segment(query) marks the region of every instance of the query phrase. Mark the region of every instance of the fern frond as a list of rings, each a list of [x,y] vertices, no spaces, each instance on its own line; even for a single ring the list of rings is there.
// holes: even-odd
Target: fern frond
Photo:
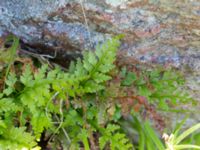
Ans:
[[[5,82],[7,86],[13,87],[17,80],[16,75],[16,74],[11,72],[11,74],[10,72]]]
[[[14,86],[17,80],[15,73],[9,73],[9,74],[5,82],[7,87],[7,89],[6,87],[3,91],[3,95],[4,94],[8,96],[15,91],[15,90]]]
[[[21,101],[24,106],[28,106],[28,107],[32,113],[34,113],[38,110],[35,109],[42,106],[46,106],[47,103],[50,98],[50,94],[51,95],[49,90],[50,86],[47,84],[46,86],[45,84],[43,85],[34,87],[25,91],[20,95],[20,99]]]
[[[33,79],[33,76],[31,70],[30,65],[27,65],[24,72],[23,71],[21,78],[20,76],[20,80],[25,86],[30,87],[31,87]]]
[[[84,149],[86,150],[90,150],[88,139],[89,135],[88,131],[86,129],[82,129],[78,135],[78,138],[82,141],[84,145]]]
[[[45,74],[47,70],[48,66],[49,65],[43,65],[38,71],[38,72],[34,74],[35,81],[36,80],[44,79],[46,76],[46,74]]]
[[[115,61],[116,56],[116,52],[119,46],[120,46],[120,42],[119,41],[120,37],[116,37],[112,39],[107,41],[103,44],[98,46],[95,52],[88,51],[83,54],[83,60],[79,59],[77,60],[76,65],[74,65],[74,61],[70,66],[70,70],[71,74],[74,78],[74,79],[78,81],[79,89],[82,89],[80,93],[94,93],[100,90],[104,89],[104,87],[103,83],[106,81],[111,79],[111,77],[107,74],[116,66],[112,63]]]
[[[51,116],[47,116],[43,113],[45,112],[38,112],[32,116],[31,122],[32,128],[34,132],[34,134],[37,140],[39,140],[42,132],[45,130],[43,129],[50,129],[48,128],[52,127],[52,121],[50,120]]]
[[[34,137],[29,133],[25,132],[25,129],[27,128],[23,127],[19,128],[11,127],[12,128],[8,128],[4,130],[4,134],[0,137],[0,149],[5,150],[21,150],[23,148],[31,148],[35,146],[36,144],[35,140],[34,142]]]
[[[99,141],[100,149],[104,149],[105,145],[108,143],[109,143],[111,150],[119,149],[120,150],[128,150],[133,148],[133,146],[130,142],[129,139],[127,139],[125,134],[119,132],[120,127],[118,125],[108,124],[107,128],[105,129],[103,129],[102,135],[99,139]]]
[[[19,108],[13,101],[15,100],[12,98],[3,98],[1,99],[0,100],[0,113],[5,112],[11,111],[12,112],[17,112],[15,111],[19,110]]]

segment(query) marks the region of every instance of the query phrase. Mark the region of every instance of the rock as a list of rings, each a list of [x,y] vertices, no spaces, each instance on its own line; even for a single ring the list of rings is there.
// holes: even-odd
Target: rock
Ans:
[[[196,82],[200,80],[200,23],[200,4],[199,0],[189,0],[183,1],[169,0],[96,0],[22,0],[0,0],[0,36],[4,36],[9,33],[14,34],[20,38],[22,42],[40,52],[52,55],[57,51],[59,59],[64,59],[79,56],[84,49],[94,49],[96,45],[115,35],[124,34],[125,36],[120,50],[124,52],[125,58],[133,58],[143,62],[161,64],[165,66],[171,65],[185,71],[188,79],[188,87],[193,91],[200,91],[200,83]],[[200,100],[200,94],[194,92],[195,98]]]

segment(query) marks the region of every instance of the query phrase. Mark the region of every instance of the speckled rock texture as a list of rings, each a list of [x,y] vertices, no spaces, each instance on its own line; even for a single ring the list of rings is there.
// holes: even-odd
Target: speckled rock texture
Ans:
[[[186,72],[187,82],[189,88],[196,99],[200,101],[200,13],[200,0],[0,0],[0,36],[12,33],[19,37],[25,43],[32,47],[51,53],[55,51],[62,52],[72,56],[79,54],[86,49],[93,49],[97,43],[102,42],[109,37],[123,33],[125,36],[122,45],[120,49],[127,58],[132,57],[142,62],[162,64],[163,66],[170,65],[174,66]],[[192,117],[199,122],[200,119],[197,114]],[[200,108],[199,104],[196,109]]]

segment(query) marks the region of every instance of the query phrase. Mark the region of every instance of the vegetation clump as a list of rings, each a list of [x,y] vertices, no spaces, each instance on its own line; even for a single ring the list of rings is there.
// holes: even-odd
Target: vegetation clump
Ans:
[[[14,59],[19,41],[14,37],[8,40],[13,43],[11,47],[13,51],[10,55],[10,59],[6,63],[2,61],[5,65],[1,70],[0,118],[0,149],[11,150],[32,149],[41,148],[60,149],[60,148],[73,150],[83,148],[86,150],[93,149],[109,149],[113,150],[117,149],[122,150],[137,149],[141,150],[146,149],[165,149],[164,144],[149,123],[147,119],[153,119],[154,125],[161,130],[166,126],[162,118],[158,113],[156,109],[170,110],[169,106],[173,106],[183,102],[187,102],[191,100],[188,95],[179,90],[179,86],[183,84],[183,80],[180,80],[180,75],[176,74],[173,70],[139,70],[134,67],[131,68],[126,66],[118,67],[116,59],[117,50],[120,45],[121,36],[117,36],[96,47],[96,52],[86,51],[83,55],[83,59],[78,58],[75,62],[72,62],[68,70],[64,71],[58,67],[50,69],[47,64],[42,64],[41,67],[36,67],[32,61],[27,61],[27,58]],[[130,135],[128,129],[137,131]],[[140,140],[133,139],[138,136]],[[147,113],[145,118],[144,111]]]

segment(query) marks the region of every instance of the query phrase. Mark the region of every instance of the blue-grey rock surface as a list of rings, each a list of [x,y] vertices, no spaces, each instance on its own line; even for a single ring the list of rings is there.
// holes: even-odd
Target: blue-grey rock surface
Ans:
[[[172,65],[186,72],[187,82],[188,87],[196,99],[200,101],[200,13],[200,0],[110,0],[25,0],[0,0],[0,37],[10,33],[14,34],[20,38],[24,43],[37,49],[46,50],[45,53],[51,53],[55,51],[61,51],[72,56],[86,49],[93,49],[97,43],[101,42],[110,37],[121,33],[125,35],[121,48],[120,48],[126,58],[133,58],[143,62],[162,64],[164,66]],[[194,120],[199,121],[198,115],[193,115]],[[197,110],[200,107],[198,103]]]

